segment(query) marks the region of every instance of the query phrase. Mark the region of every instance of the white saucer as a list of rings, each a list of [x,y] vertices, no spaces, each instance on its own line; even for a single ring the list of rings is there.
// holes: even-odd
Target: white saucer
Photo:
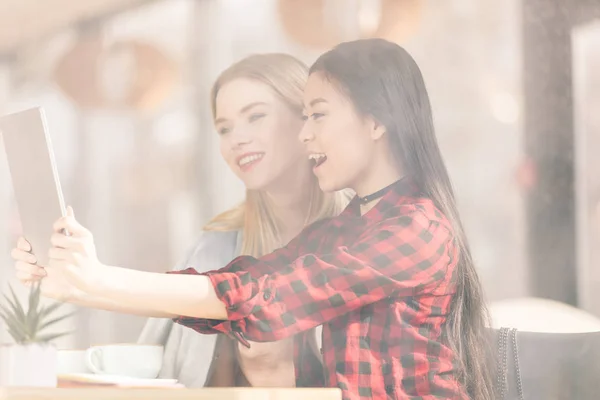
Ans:
[[[152,379],[136,378],[114,375],[104,375],[89,373],[70,373],[68,374],[60,374],[58,379],[70,380],[79,382],[113,384],[121,386],[140,386],[147,387],[151,386],[153,387],[168,386],[170,387],[178,385],[177,380],[175,379]]]

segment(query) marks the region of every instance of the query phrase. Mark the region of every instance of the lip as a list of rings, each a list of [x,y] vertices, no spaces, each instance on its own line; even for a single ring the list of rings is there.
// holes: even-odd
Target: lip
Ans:
[[[328,161],[326,159],[325,161],[318,165],[313,166],[313,172],[316,172],[320,170],[323,165]]]
[[[257,164],[262,160],[262,158],[244,165],[239,164],[242,159],[249,156],[257,155],[261,155],[264,157],[265,152],[249,152],[242,154],[235,158],[236,164],[243,171],[244,171],[248,170]]]
[[[312,168],[313,172],[315,172],[319,170],[327,161],[327,159],[325,159],[322,163],[318,165],[314,165]],[[317,151],[310,151],[308,152],[309,156],[315,154],[325,154],[325,153]],[[325,157],[327,157],[326,154]]]

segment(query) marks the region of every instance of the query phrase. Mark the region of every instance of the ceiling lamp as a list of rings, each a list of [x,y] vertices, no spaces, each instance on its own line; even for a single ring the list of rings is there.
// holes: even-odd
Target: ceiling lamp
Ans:
[[[415,32],[419,24],[423,6],[423,0],[278,0],[278,13],[281,19],[284,30],[293,40],[303,45],[314,48],[323,49],[329,48],[341,42],[365,38],[380,37],[398,43],[402,42]]]
[[[157,108],[171,95],[179,79],[177,64],[153,45],[132,40],[116,41],[108,44],[98,37],[86,37],[75,44],[59,61],[54,72],[54,79],[63,92],[77,104],[85,108],[116,109],[131,109],[141,111],[149,111]]]

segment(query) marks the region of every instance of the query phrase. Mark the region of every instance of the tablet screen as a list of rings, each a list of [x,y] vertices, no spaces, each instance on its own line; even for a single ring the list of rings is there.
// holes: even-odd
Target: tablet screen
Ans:
[[[49,134],[43,109],[39,108],[33,108],[0,118],[0,132],[4,145],[14,194],[16,199],[24,237],[31,243],[33,252],[36,256],[39,265],[47,266],[48,253],[54,222],[66,213],[64,202]]]

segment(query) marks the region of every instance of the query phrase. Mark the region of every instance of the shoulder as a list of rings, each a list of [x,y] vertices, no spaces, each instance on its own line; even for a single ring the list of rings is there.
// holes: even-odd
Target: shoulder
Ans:
[[[200,266],[201,270],[205,271],[222,268],[224,266],[237,256],[237,247],[238,241],[241,237],[241,230],[223,232],[219,231],[202,231],[198,236],[188,252],[185,261],[185,266]]]
[[[428,230],[433,229],[444,231],[449,236],[453,236],[453,231],[452,226],[449,220],[435,204],[432,200],[426,197],[413,197],[389,209],[382,220],[380,225],[394,225],[407,228],[411,227]]]
[[[238,238],[241,234],[241,230],[223,231],[209,231],[203,230],[198,236],[196,240],[196,248],[212,248],[216,247],[219,248],[235,246]]]

